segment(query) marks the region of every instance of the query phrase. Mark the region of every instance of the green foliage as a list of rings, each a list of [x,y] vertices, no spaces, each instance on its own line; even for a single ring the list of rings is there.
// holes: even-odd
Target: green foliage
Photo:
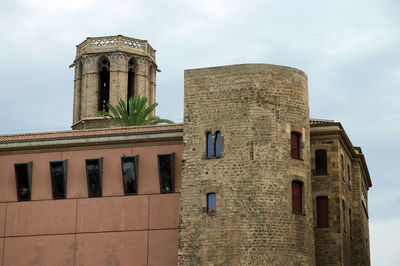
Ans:
[[[117,106],[112,106],[111,104],[107,104],[110,112],[100,111],[99,110],[98,114],[111,121],[114,125],[119,126],[132,126],[149,125],[153,125],[163,123],[167,123],[169,124],[174,122],[167,119],[162,119],[157,116],[148,117],[158,105],[157,103],[146,106],[147,101],[148,101],[147,97],[138,95],[140,96],[131,97],[128,101],[129,111],[126,103],[121,99],[119,101]]]

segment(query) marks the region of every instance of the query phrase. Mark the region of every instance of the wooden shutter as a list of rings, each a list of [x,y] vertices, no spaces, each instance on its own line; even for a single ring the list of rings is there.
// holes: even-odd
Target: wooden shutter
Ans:
[[[294,181],[293,183],[292,181],[292,211],[295,213],[302,213],[302,184],[299,182]]]
[[[291,154],[292,158],[300,159],[300,135],[296,133],[292,132],[291,135]]]
[[[317,226],[320,227],[327,227],[329,226],[328,207],[328,198],[326,197],[317,197]]]

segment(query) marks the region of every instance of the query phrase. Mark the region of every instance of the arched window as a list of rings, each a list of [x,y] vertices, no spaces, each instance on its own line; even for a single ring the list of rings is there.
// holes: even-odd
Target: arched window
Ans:
[[[301,134],[297,132],[291,132],[291,154],[292,158],[299,159],[300,159],[300,146]]]
[[[315,153],[315,174],[318,175],[327,175],[327,154],[326,150],[317,150]]]
[[[324,196],[321,196],[316,198],[317,212],[317,227],[329,227],[329,221],[328,202],[328,197]]]
[[[207,158],[212,158],[213,154],[213,147],[212,134],[211,132],[207,132],[206,135],[206,139],[207,147],[206,145],[207,151],[206,150],[207,155]]]
[[[215,135],[214,150],[215,157],[217,158],[221,157],[221,133],[220,131],[216,131]]]
[[[292,184],[292,209],[293,213],[301,213],[303,212],[302,205],[302,195],[303,183],[299,181],[293,181]]]
[[[109,60],[105,57],[102,57],[99,62],[99,83],[98,98],[98,111],[104,111],[108,112],[108,108],[107,104],[109,103],[110,87],[110,64]]]
[[[137,64],[134,58],[131,58],[128,63],[128,75],[127,94],[127,100],[128,102],[131,97],[134,97],[135,93],[135,73]],[[129,112],[129,101],[127,105],[127,106]]]

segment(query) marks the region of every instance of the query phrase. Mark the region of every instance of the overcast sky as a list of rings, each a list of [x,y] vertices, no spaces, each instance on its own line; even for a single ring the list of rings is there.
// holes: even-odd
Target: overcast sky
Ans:
[[[212,0],[194,1],[160,0],[156,1],[100,0],[0,0],[0,90],[2,109],[0,113],[0,134],[56,130],[69,130],[72,123],[73,69],[68,68],[75,58],[75,46],[89,36],[122,35],[148,40],[157,53],[157,63],[162,72],[157,74],[157,115],[179,122],[183,121],[183,69],[243,63],[269,63],[299,68],[308,74],[311,118],[333,119],[342,123],[354,145],[361,146],[366,157],[373,185],[369,192],[370,228],[372,265],[399,265],[400,254],[397,242],[400,237],[400,178],[395,167],[399,162],[400,104],[400,0],[358,1],[353,0],[319,1],[298,0],[224,1]]]

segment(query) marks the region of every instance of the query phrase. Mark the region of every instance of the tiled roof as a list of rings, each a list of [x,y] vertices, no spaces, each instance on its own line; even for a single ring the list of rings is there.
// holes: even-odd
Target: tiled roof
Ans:
[[[21,142],[37,141],[46,140],[70,139],[74,138],[107,136],[143,134],[153,133],[158,132],[179,131],[183,130],[183,123],[178,123],[176,124],[150,125],[148,126],[120,127],[115,128],[97,129],[78,130],[62,131],[47,132],[35,133],[15,134],[9,135],[0,135],[0,143]]]

